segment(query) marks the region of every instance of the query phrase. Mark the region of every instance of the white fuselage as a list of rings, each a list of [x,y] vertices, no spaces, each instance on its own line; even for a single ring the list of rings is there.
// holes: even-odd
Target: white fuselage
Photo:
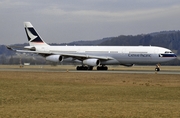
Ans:
[[[36,46],[36,51],[42,51],[60,54],[83,54],[89,56],[89,55],[98,57],[110,57],[114,59],[106,60],[101,60],[101,64],[104,65],[113,65],[120,64],[124,65],[129,64],[155,64],[163,62],[169,61],[176,58],[176,55],[170,50],[165,48],[153,46]],[[74,60],[73,57],[69,58],[67,56],[67,60],[70,59],[70,61]]]

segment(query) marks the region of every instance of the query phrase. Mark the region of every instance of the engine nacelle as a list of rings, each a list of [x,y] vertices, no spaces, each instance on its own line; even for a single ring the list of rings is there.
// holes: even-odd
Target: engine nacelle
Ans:
[[[49,55],[51,56],[47,56],[46,59],[47,61],[56,62],[62,62],[63,60],[63,56],[59,55]]]
[[[100,61],[97,59],[85,59],[85,61],[84,59],[82,63],[85,65],[92,66],[96,66],[100,65]]]

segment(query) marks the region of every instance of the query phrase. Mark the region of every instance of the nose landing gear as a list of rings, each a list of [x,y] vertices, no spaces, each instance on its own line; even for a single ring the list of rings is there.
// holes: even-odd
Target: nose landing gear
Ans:
[[[160,64],[156,64],[155,72],[156,70],[156,72],[160,71]]]

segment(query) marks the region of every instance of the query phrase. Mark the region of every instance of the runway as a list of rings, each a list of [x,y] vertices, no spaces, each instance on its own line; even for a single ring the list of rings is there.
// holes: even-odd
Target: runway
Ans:
[[[138,71],[132,70],[133,71],[127,70],[121,71],[123,70],[119,71],[114,71],[108,70],[110,71],[68,71],[71,72],[84,72],[88,73],[86,72],[91,73],[114,73],[129,74],[180,74],[180,72],[176,71],[177,72],[171,71],[162,71],[158,72],[152,71],[144,71],[136,70]]]
[[[166,66],[162,67],[161,71],[158,72],[154,71],[154,67],[152,66],[143,66],[131,67],[129,68],[116,66],[114,67],[110,67],[108,71],[98,71],[94,69],[95,70],[89,71],[79,71],[75,70],[75,66],[61,66],[61,65],[57,67],[49,66],[29,66],[23,67],[15,66],[11,66],[7,65],[9,66],[0,66],[0,71],[13,71],[30,72],[60,72],[58,73],[65,72],[82,73],[110,73],[133,74],[180,74],[180,67],[176,66]]]

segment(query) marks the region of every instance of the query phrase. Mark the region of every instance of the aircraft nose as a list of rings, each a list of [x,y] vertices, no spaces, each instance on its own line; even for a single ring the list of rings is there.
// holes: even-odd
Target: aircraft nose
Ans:
[[[172,57],[177,58],[177,55],[176,54],[172,54]]]
[[[168,56],[171,60],[178,58],[177,57],[177,55],[176,54],[172,54]]]

